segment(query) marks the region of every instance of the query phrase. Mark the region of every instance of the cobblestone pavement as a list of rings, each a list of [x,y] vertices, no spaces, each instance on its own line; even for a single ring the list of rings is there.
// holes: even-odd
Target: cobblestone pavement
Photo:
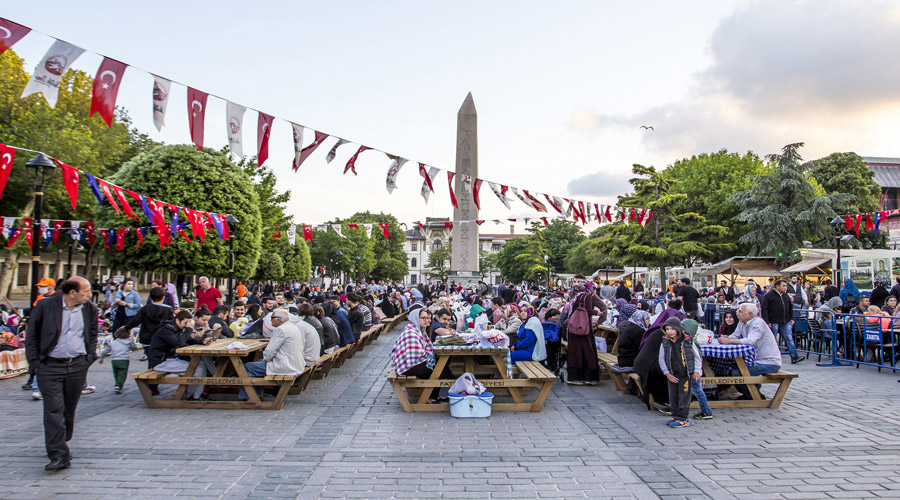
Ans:
[[[715,410],[715,420],[701,421],[689,429],[668,429],[661,414],[647,411],[636,398],[617,393],[608,380],[595,387],[556,386],[540,413],[496,413],[488,420],[456,420],[446,414],[409,414],[402,412],[386,380],[390,349],[397,330],[381,337],[323,381],[312,381],[304,394],[287,398],[283,411],[147,410],[131,380],[122,396],[113,393],[109,363],[91,368],[89,380],[99,391],[81,398],[72,448],[75,458],[71,468],[52,475],[45,472],[40,404],[19,388],[25,377],[0,381],[0,414],[4,417],[0,440],[0,499],[161,497],[430,499],[495,498],[716,498],[778,499],[807,498],[900,498],[900,400],[896,375],[865,368],[817,368],[813,360],[789,367],[800,373],[780,409]],[[133,356],[132,372],[145,366]]]

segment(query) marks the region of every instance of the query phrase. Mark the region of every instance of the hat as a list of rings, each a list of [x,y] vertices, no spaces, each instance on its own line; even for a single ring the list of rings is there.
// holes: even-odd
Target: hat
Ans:
[[[861,292],[860,295],[862,297],[870,298],[871,296],[871,292],[865,291],[863,292]]]
[[[692,319],[686,319],[681,321],[681,325],[685,332],[687,334],[692,337],[696,334],[699,327],[699,323]]]
[[[55,281],[52,278],[44,277],[36,285],[40,287],[53,286],[55,287],[56,285]]]

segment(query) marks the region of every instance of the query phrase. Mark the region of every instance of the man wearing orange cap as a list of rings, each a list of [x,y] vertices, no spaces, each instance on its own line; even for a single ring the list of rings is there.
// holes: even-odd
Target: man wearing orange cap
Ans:
[[[35,301],[32,305],[33,308],[41,299],[51,296],[55,291],[55,287],[56,283],[53,279],[48,277],[44,277],[37,283],[38,291],[38,295]]]

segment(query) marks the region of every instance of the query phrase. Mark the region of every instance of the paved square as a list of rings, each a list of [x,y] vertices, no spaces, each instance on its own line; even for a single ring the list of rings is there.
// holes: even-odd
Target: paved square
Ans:
[[[404,414],[386,381],[390,349],[399,329],[384,335],[322,381],[313,381],[301,396],[289,396],[282,411],[147,410],[131,380],[123,395],[114,395],[109,363],[92,366],[88,379],[99,391],[81,398],[72,448],[75,458],[73,467],[52,475],[45,473],[41,404],[20,388],[26,377],[0,381],[0,413],[4,420],[0,440],[0,498],[211,498],[361,498],[365,499],[608,498],[761,498],[900,498],[900,402],[897,375],[864,367],[818,368],[813,360],[784,368],[800,372],[780,409],[715,410],[715,418],[686,429],[668,429],[663,416],[646,410],[638,399],[616,392],[608,380],[595,387],[569,387],[557,384],[540,413],[496,413],[489,419],[457,420],[446,414]],[[134,354],[131,371],[145,368]]]

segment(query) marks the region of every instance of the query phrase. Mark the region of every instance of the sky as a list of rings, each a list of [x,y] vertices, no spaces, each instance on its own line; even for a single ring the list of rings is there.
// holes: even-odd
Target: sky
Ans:
[[[543,193],[610,205],[629,190],[632,163],[664,167],[691,155],[719,151],[777,153],[785,143],[806,142],[800,154],[811,160],[839,151],[854,151],[865,156],[900,156],[900,67],[896,63],[900,41],[900,3],[852,0],[671,2],[667,1],[617,2],[458,1],[202,2],[47,1],[6,3],[0,16],[87,49],[72,67],[95,74],[104,54],[129,64],[119,91],[118,105],[127,109],[136,127],[166,144],[190,143],[185,87],[173,83],[165,127],[158,133],[152,121],[150,72],[274,115],[267,165],[277,174],[279,188],[293,192],[287,209],[297,223],[317,224],[365,210],[391,213],[403,222],[453,216],[445,177],[439,178],[428,205],[419,194],[422,181],[414,161],[453,171],[455,163],[456,114],[467,93],[472,92],[478,113],[479,178]],[[409,159],[392,195],[383,187],[390,160],[379,152],[363,152],[357,163],[358,177],[340,173],[356,146],[344,146],[330,165],[324,160],[331,138],[294,173],[290,121]],[[226,144],[225,101],[209,97],[204,144],[217,150]],[[484,185],[480,219],[538,216],[516,199],[508,211]],[[34,31],[14,46],[30,72],[52,43],[52,39]],[[255,153],[257,115],[249,109],[244,118],[245,153]],[[509,231],[506,223],[481,226],[485,233]]]

